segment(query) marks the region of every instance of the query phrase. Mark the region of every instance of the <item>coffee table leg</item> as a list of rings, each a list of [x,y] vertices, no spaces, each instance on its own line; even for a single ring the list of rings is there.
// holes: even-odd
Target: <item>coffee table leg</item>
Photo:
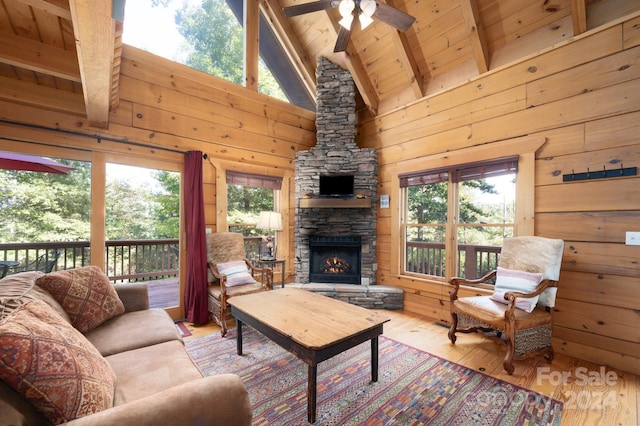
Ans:
[[[371,338],[371,367],[372,381],[377,383],[378,377],[378,337]]]
[[[316,417],[316,401],[317,379],[317,365],[308,365],[308,389],[307,393],[308,401],[308,422],[312,424],[315,423]]]
[[[236,325],[237,333],[237,355],[242,355],[242,322],[236,318],[236,322],[237,326]]]

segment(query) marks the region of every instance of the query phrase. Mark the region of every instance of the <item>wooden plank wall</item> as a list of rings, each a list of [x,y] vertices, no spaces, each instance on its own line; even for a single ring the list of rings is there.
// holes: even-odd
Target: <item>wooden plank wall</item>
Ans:
[[[295,152],[315,146],[315,113],[244,88],[132,47],[124,45],[123,49],[120,80],[120,102],[116,110],[111,113],[109,128],[105,130],[92,128],[86,120],[75,115],[43,110],[19,104],[0,101],[0,118],[12,121],[124,139],[139,143],[182,151],[199,150],[210,156],[204,163],[205,201],[206,226],[215,230],[217,223],[217,208],[216,167],[232,165],[235,170],[285,177],[285,205],[284,220],[292,230],[294,224],[288,221],[288,211],[293,209],[293,183]],[[139,147],[62,134],[45,130],[14,126],[0,123],[0,148],[10,149],[15,142],[1,140],[3,136],[11,139],[38,142],[38,144],[21,144],[20,151],[41,154],[52,153],[42,151],[42,144],[70,148],[83,155],[59,154],[65,158],[87,159],[87,151],[107,153],[112,162],[116,156],[132,165],[149,166],[149,159],[178,164],[183,162],[183,155],[150,148]],[[289,241],[279,244],[279,249],[290,258],[293,252],[293,232],[288,232]]]
[[[548,142],[536,155],[535,203],[535,234],[542,236],[565,239],[566,244],[554,323],[554,347],[559,352],[640,374],[640,246],[625,246],[625,231],[640,231],[640,176],[564,183],[561,176],[566,173],[640,166],[640,17],[636,16],[583,35],[514,64],[490,72],[464,85],[362,123],[359,129],[359,146],[379,149],[380,155],[380,194],[390,194],[391,170],[406,160],[527,135],[544,137]],[[394,275],[394,266],[390,264],[391,254],[399,245],[398,224],[391,223],[391,210],[397,207],[397,200],[391,200],[391,209],[380,209],[378,215],[378,283],[405,288],[405,309],[445,321],[449,319],[447,284]]]

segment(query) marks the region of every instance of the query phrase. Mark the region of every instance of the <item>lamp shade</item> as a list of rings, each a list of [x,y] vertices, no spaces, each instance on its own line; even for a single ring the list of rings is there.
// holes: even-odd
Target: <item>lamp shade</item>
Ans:
[[[260,215],[256,227],[262,229],[266,229],[279,231],[282,230],[282,219],[281,214],[277,212],[268,211],[264,211],[260,213]]]

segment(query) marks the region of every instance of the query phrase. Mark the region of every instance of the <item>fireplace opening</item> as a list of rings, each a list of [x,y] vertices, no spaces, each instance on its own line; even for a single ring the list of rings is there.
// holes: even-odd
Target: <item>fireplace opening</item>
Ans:
[[[357,284],[361,284],[361,272],[360,268],[361,258],[361,238],[358,236],[313,236],[309,239],[310,255],[310,282],[325,283],[336,283]]]

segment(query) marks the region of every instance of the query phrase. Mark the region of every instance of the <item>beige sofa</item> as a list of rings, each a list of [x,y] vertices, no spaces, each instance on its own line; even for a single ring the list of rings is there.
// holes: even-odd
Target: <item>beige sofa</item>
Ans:
[[[251,423],[251,410],[247,392],[238,376],[229,374],[204,377],[187,353],[176,326],[166,312],[160,309],[149,309],[147,287],[143,284],[121,284],[115,286],[118,297],[124,307],[124,313],[119,313],[82,335],[108,364],[115,374],[115,380],[112,407],[71,420],[67,424],[80,425],[224,425],[245,425]],[[7,322],[18,316],[18,310],[24,311],[31,307],[52,307],[63,318],[65,311],[49,292],[34,284],[43,274],[39,272],[26,272],[9,276],[0,281],[0,319],[0,333],[4,323],[6,336]],[[8,381],[0,383],[0,425],[43,425],[52,423],[51,418],[44,415],[9,385]],[[0,347],[0,354],[5,360],[0,359],[0,368],[6,369],[11,356],[11,348]],[[39,301],[28,303],[32,298]],[[43,306],[41,299],[49,306]],[[70,321],[68,315],[63,321]],[[74,328],[70,331],[77,334]]]

